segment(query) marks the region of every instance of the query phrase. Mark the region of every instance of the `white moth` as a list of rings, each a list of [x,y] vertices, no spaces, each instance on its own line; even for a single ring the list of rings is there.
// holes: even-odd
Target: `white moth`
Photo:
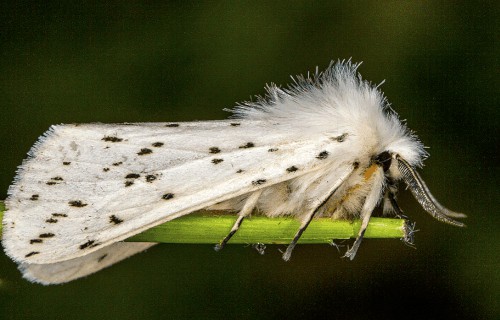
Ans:
[[[345,254],[352,260],[359,246],[373,210],[382,199],[385,213],[402,214],[395,199],[398,181],[403,180],[425,210],[438,220],[457,226],[464,225],[452,219],[466,216],[448,210],[438,203],[415,170],[426,155],[423,146],[399,119],[377,87],[363,80],[357,73],[358,65],[348,61],[330,65],[325,72],[295,78],[293,85],[286,89],[271,85],[267,87],[268,96],[255,102],[247,102],[233,108],[234,118],[229,120],[177,123],[75,124],[52,126],[30,150],[28,159],[20,166],[14,184],[10,187],[3,224],[3,245],[7,254],[18,263],[25,278],[42,284],[62,283],[90,274],[150,247],[152,243],[126,243],[120,241],[154,226],[201,209],[219,209],[240,212],[233,228],[216,249],[221,249],[245,218],[256,208],[269,217],[288,215],[297,217],[303,224],[282,257],[287,261],[297,241],[313,217],[360,218],[363,224],[354,245]]]

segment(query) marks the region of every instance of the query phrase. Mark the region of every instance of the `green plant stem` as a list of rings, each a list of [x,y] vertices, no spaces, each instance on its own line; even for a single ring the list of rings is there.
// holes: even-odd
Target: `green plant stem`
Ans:
[[[145,231],[126,240],[126,241],[139,242],[182,243],[212,244],[217,243],[227,235],[236,219],[236,214],[222,214],[218,212],[202,212],[187,215],[157,226]],[[239,230],[231,239],[229,243],[247,243],[286,244],[290,242],[301,224],[298,220],[289,217],[271,218],[260,216],[254,216],[245,219]],[[356,238],[361,224],[358,219],[353,222],[342,220],[333,220],[329,218],[320,218],[313,220],[301,237],[299,244],[328,243],[333,239],[341,239]],[[364,237],[369,238],[407,238],[406,220],[400,219],[378,218],[372,218]],[[4,203],[0,200],[0,219],[5,211]]]

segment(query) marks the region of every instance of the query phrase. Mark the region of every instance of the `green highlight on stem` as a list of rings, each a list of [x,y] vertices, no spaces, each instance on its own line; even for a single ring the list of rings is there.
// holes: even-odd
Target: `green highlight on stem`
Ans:
[[[214,244],[219,242],[228,234],[236,219],[236,214],[222,214],[218,212],[209,212],[205,211],[187,215],[154,227],[125,240],[132,242],[186,243],[199,244]],[[251,244],[255,243],[274,244],[289,244],[300,226],[300,222],[292,217],[269,218],[261,216],[253,216],[245,219],[238,231],[230,240],[229,244]],[[348,239],[357,237],[361,222],[357,219],[353,222],[342,220],[333,220],[329,218],[319,218],[313,220],[300,238],[299,243],[308,244],[329,243],[333,239]],[[364,236],[366,238],[396,238],[409,239],[411,232],[408,222],[402,219],[382,218],[371,218]],[[5,208],[3,201],[0,201],[0,219],[2,218]]]
[[[192,214],[176,219],[153,228],[130,238],[126,241],[149,242],[184,243],[219,243],[229,232],[236,219],[235,215]],[[269,218],[261,216],[254,216],[244,220],[240,228],[231,239],[229,243],[243,243],[286,244],[290,243],[300,226],[300,222],[293,218]],[[312,221],[298,242],[303,244],[328,243],[333,239],[346,239],[356,237],[360,227],[360,221],[351,222],[343,220],[333,220],[329,218],[320,218]],[[404,238],[405,220],[398,219],[372,218],[365,235],[366,238]]]

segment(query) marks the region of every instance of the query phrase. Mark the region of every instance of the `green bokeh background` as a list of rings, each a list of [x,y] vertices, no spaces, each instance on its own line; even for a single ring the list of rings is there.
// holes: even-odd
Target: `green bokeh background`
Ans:
[[[282,262],[279,250],[285,246],[269,246],[264,257],[242,244],[230,246],[216,254],[209,245],[162,245],[87,278],[64,285],[46,287],[23,281],[13,262],[0,254],[0,319],[141,319],[226,318],[255,319],[326,317],[349,319],[428,318],[493,319],[499,317],[500,283],[498,192],[499,171],[498,36],[499,6],[494,1],[444,2],[371,1],[353,2],[308,1],[242,2],[149,2],[140,4],[130,1],[52,3],[45,1],[3,1],[0,7],[0,137],[2,152],[0,171],[0,199],[4,198],[15,171],[32,144],[51,124],[81,122],[191,121],[226,118],[223,108],[262,93],[265,82],[288,83],[290,75],[326,67],[333,58],[364,62],[359,71],[374,84],[386,80],[382,87],[394,108],[430,149],[422,175],[437,198],[446,206],[469,214],[465,230],[444,225],[427,216],[407,191],[400,194],[400,204],[417,224],[417,251],[396,240],[365,240],[354,262],[341,259],[335,248],[324,245],[305,245],[297,247],[290,263]]]

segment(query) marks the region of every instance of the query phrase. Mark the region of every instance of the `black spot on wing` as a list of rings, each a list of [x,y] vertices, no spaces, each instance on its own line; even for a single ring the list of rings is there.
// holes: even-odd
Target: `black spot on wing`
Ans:
[[[124,140],[121,138],[119,138],[115,136],[106,136],[101,139],[102,140],[106,142],[120,142]]]
[[[115,166],[119,166],[124,163],[120,161],[121,162],[116,162],[111,165]]]
[[[245,171],[241,169],[240,169],[235,172],[237,173],[241,173]]]
[[[216,154],[221,152],[221,150],[217,147],[210,147],[209,149],[209,153]]]
[[[132,181],[125,181],[124,185],[126,186],[124,187],[129,187],[133,185],[135,183]]]
[[[175,123],[169,123],[171,124],[166,124],[165,127],[179,127],[179,124]]]
[[[345,141],[345,140],[348,135],[348,133],[343,133],[342,135],[332,138],[333,139],[338,142],[340,142],[340,143]]]
[[[318,156],[315,157],[318,159],[323,160],[327,158],[329,154],[327,151],[323,151],[319,153]]]
[[[141,155],[151,154],[153,151],[151,149],[147,148],[143,148],[136,154]]]
[[[132,173],[128,174],[124,177],[127,179],[136,179],[140,177],[140,174]]]
[[[77,200],[72,200],[74,201],[69,201],[68,204],[73,207],[83,207],[87,206],[87,204],[82,202],[83,201]]]
[[[54,185],[64,180],[62,177],[58,176],[54,177],[53,177],[49,180],[51,181],[46,182],[47,185]]]
[[[100,262],[105,259],[108,255],[109,254],[105,254],[101,256],[100,256],[97,261],[98,262]]]
[[[213,159],[211,162],[214,164],[218,164],[224,161],[223,159]]]
[[[242,125],[239,123],[231,123],[230,125],[234,127]]]
[[[33,251],[25,255],[26,259],[27,258],[40,253],[41,252],[35,251]]]
[[[266,181],[265,179],[257,179],[259,180],[252,181],[252,185],[261,185],[267,182]]]
[[[67,214],[59,213],[52,213],[52,216],[55,217],[67,217]]]
[[[110,169],[107,167],[103,168],[104,173],[105,172],[108,172]]]
[[[39,238],[51,238],[55,236],[55,234],[51,233],[43,233],[39,235]]]
[[[50,218],[44,221],[47,223],[57,223],[58,221],[58,219]]]
[[[150,182],[150,183],[157,179],[157,176],[155,175],[146,175],[145,180],[146,178],[146,182]]]
[[[43,243],[43,240],[41,239],[31,239],[30,242],[30,244]]]
[[[82,250],[92,245],[95,242],[92,240],[90,240],[85,243],[79,246],[81,250]]]
[[[115,225],[122,223],[123,221],[123,220],[114,215],[111,215],[109,218],[110,223],[117,224]]]
[[[239,146],[240,149],[249,148],[255,147],[255,144],[251,142],[246,143],[245,145]]]
[[[295,166],[292,166],[288,168],[285,170],[289,173],[291,173],[296,171],[299,169]]]
[[[37,194],[33,194],[30,199],[30,200],[35,201],[39,199],[39,195]]]
[[[70,162],[67,161],[63,162],[63,165],[69,165],[72,163]]]
[[[167,193],[163,195],[162,198],[162,199],[166,200],[170,200],[170,199],[174,198],[174,194],[172,193]]]
[[[158,147],[156,148],[161,147],[165,144],[162,142],[155,142],[151,145],[154,147]]]
[[[88,240],[88,241],[80,245],[79,248],[82,250],[88,248],[92,248],[97,246],[101,244],[99,243],[97,243],[96,240]]]
[[[278,151],[278,148],[272,148],[268,149],[268,152],[274,152]]]

